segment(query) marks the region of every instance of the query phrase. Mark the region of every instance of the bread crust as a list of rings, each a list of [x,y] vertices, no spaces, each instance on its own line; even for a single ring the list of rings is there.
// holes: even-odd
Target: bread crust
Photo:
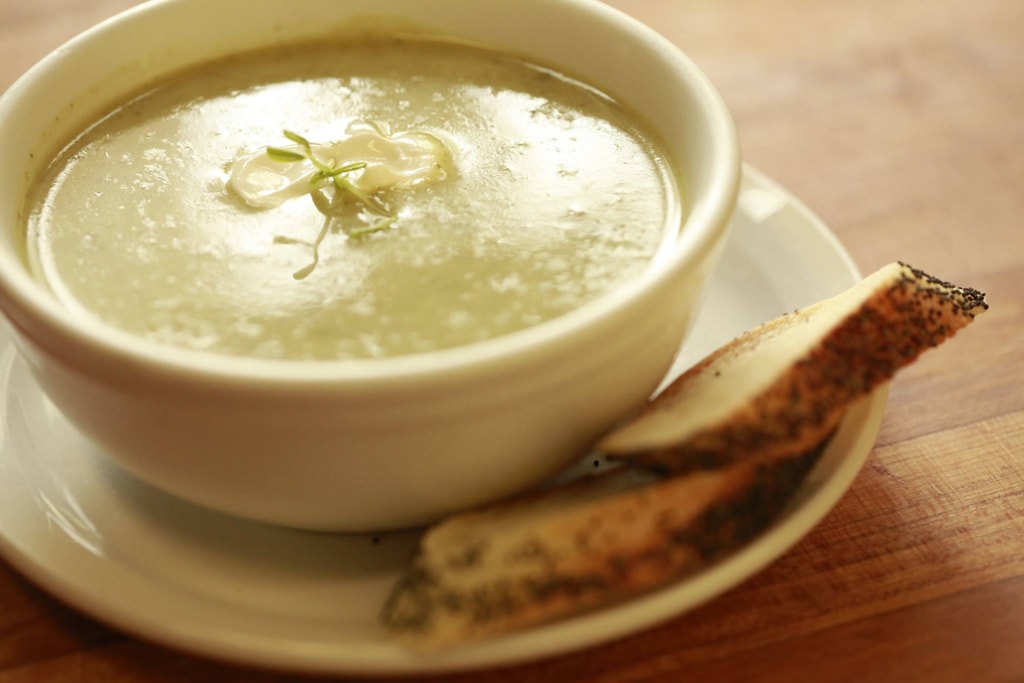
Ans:
[[[632,421],[603,437],[597,448],[615,458],[671,472],[722,466],[743,458],[782,458],[806,451],[833,430],[849,405],[885,382],[929,348],[937,346],[988,308],[983,292],[953,285],[903,263],[893,263],[883,268],[846,293],[763,324],[720,348],[675,380]],[[689,433],[653,438],[648,423],[658,413],[678,414],[693,409],[695,399],[684,392],[698,376],[728,383],[734,359],[757,352],[764,339],[800,335],[807,320],[831,316],[836,318],[793,364],[779,370],[777,377],[757,394],[742,398],[734,411]]]
[[[724,469],[662,479],[621,490],[592,476],[523,500],[518,499],[481,511],[453,517],[427,532],[419,555],[394,589],[382,613],[382,622],[392,635],[417,648],[433,648],[491,636],[603,606],[693,574],[753,539],[775,520],[821,451],[817,449],[802,457],[766,463],[748,461]],[[581,487],[605,486],[605,494],[536,515],[536,510],[550,502],[573,498]],[[501,523],[512,514],[523,521],[509,526]],[[611,478],[632,476],[622,469],[606,476]]]

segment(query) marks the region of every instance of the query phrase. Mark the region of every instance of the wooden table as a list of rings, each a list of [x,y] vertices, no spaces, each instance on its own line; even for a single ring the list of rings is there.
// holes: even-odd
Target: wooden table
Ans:
[[[797,194],[828,222],[865,272],[898,258],[960,283],[987,290],[993,309],[947,347],[927,355],[893,382],[886,418],[874,452],[847,495],[817,529],[764,572],[704,607],[638,635],[589,651],[520,667],[435,680],[635,683],[659,681],[1024,681],[1024,228],[1024,4],[1018,0],[790,0],[740,1],[615,0],[616,4],[681,45],[716,82],[735,116],[748,160]],[[0,562],[0,683],[103,681],[271,682],[289,677],[242,670],[168,651],[113,632],[57,603]],[[0,89],[60,42],[92,23],[134,3],[124,0],[0,0]]]

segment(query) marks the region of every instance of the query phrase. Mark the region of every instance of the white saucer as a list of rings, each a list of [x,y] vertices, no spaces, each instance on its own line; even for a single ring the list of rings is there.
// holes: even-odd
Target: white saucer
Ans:
[[[385,640],[377,625],[377,613],[395,577],[411,556],[417,535],[345,536],[283,530],[228,518],[182,503],[126,476],[105,462],[42,395],[3,329],[0,338],[0,555],[43,588],[90,615],[140,637],[207,656],[285,669],[340,673],[401,673],[453,670],[512,663],[570,651],[635,632],[697,606],[757,572],[807,533],[841,497],[866,459],[879,429],[885,401],[884,389],[851,410],[824,456],[779,524],[739,552],[701,574],[620,605],[507,637],[429,655],[412,653]],[[682,368],[741,331],[760,322],[845,289],[859,277],[848,255],[830,232],[796,200],[753,169],[747,168],[733,232],[698,324],[676,367]]]

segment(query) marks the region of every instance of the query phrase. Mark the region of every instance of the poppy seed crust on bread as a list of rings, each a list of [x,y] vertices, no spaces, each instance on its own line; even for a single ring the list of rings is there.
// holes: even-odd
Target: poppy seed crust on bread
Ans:
[[[988,308],[983,293],[944,282],[903,263],[891,263],[837,296],[756,327],[724,346],[679,377],[630,422],[606,435],[596,448],[617,458],[672,472],[720,466],[737,459],[753,457],[781,457],[805,451],[831,432],[850,403],[890,379],[898,369],[910,363],[922,352],[941,343]]]
[[[754,538],[776,518],[818,455],[818,450],[803,457],[768,463],[743,462],[724,469],[661,479],[625,468],[583,478],[565,486],[447,519],[426,532],[418,557],[394,589],[382,613],[383,624],[393,637],[419,648],[434,648],[494,635],[573,614],[624,599],[695,572]]]

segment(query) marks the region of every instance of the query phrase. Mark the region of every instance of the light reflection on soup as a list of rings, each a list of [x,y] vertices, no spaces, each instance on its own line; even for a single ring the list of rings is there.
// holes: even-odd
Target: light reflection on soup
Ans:
[[[678,192],[662,153],[631,112],[589,87],[507,56],[453,44],[400,40],[293,48],[236,56],[177,75],[110,113],[68,146],[39,180],[30,199],[27,239],[32,267],[69,309],[161,343],[226,354],[282,359],[345,359],[393,356],[459,346],[505,334],[561,315],[645,270],[678,228]],[[322,143],[342,140],[350,123],[362,120],[393,131],[420,131],[444,141],[452,160],[441,180],[382,188],[375,196],[398,216],[389,228],[356,238],[345,235],[340,220],[367,220],[357,205],[333,225],[319,247],[317,267],[300,280],[293,275],[311,262],[311,247],[325,219],[306,195],[263,210],[251,207],[224,187],[233,162],[268,145],[286,146],[285,128]]]

